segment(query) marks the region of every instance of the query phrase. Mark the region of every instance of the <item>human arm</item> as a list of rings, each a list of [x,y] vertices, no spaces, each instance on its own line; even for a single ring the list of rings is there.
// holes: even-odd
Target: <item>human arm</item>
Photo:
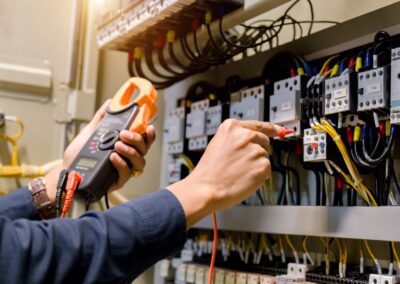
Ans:
[[[186,239],[186,221],[184,212],[176,197],[167,190],[161,190],[149,195],[113,208],[105,212],[90,212],[77,219],[58,219],[47,221],[32,221],[20,219],[15,221],[0,216],[0,283],[92,283],[96,282],[123,283],[130,281],[158,260],[166,257],[181,249]]]
[[[144,137],[136,133],[132,133],[128,131],[121,131],[120,136],[120,141],[115,144],[115,151],[110,158],[112,163],[118,172],[118,180],[111,186],[110,191],[116,190],[122,187],[128,180],[134,171],[142,171],[145,166],[145,160],[144,158],[155,139],[155,130],[151,124],[147,129]],[[56,166],[45,175],[46,191],[50,201],[54,203],[56,192],[56,186],[60,171],[68,167],[77,155],[86,141],[93,133],[104,116],[109,102],[108,100],[96,113],[93,118],[89,123],[69,145],[64,154],[62,164]],[[32,219],[37,219],[38,215],[36,210],[33,205],[32,196],[26,186],[10,194],[0,198],[0,216],[6,217],[12,220],[20,218]],[[124,159],[128,159],[134,167],[130,169]]]

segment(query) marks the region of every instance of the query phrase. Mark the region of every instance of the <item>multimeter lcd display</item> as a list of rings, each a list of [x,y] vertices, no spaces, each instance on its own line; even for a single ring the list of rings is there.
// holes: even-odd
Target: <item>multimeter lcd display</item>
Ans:
[[[76,166],[79,167],[91,168],[95,167],[97,163],[97,159],[83,158],[81,158],[77,164]]]

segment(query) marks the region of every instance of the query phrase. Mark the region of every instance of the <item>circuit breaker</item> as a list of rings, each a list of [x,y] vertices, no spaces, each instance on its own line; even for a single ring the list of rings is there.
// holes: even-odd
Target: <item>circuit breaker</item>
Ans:
[[[304,130],[303,145],[303,156],[304,162],[319,162],[327,160],[327,134],[324,132],[320,132],[310,128]]]
[[[366,111],[379,110],[386,109],[388,106],[390,78],[390,71],[389,66],[382,66],[384,67],[374,68],[374,69],[358,73],[358,100],[357,111]]]
[[[305,76],[298,76],[290,78],[279,81],[274,84],[274,94],[270,98],[270,122],[281,125],[289,129],[293,129],[295,133],[287,135],[287,137],[295,137],[301,135],[301,106],[300,102],[304,85]]]
[[[165,121],[164,130],[165,138],[167,145],[167,154],[176,154],[183,153],[184,149],[184,143],[185,111],[185,107],[180,107],[170,111]]]
[[[169,164],[168,162],[167,170],[168,168],[168,173],[167,180],[169,184],[171,184],[177,182],[182,179],[182,164],[180,160],[181,159],[173,159]]]
[[[240,120],[255,120],[264,121],[264,102],[265,104],[264,84],[256,87],[250,88],[231,94],[230,117]]]
[[[207,109],[206,116],[206,133],[209,137],[215,134],[223,120],[223,105],[215,105],[217,106],[210,107]]]
[[[390,118],[391,124],[400,124],[400,48],[399,48],[392,49],[391,74],[391,91],[390,96],[391,94],[390,107]]]
[[[201,150],[206,148],[208,141],[208,137],[206,131],[207,110],[209,109],[209,101],[208,99],[202,100],[191,104],[191,113],[187,114],[186,125],[186,138],[189,139],[188,144],[188,149],[192,151],[195,150]]]
[[[357,79],[356,74],[357,73],[351,72],[332,78],[326,79],[325,84],[324,107],[324,114],[327,115],[339,113],[353,112],[356,104]]]

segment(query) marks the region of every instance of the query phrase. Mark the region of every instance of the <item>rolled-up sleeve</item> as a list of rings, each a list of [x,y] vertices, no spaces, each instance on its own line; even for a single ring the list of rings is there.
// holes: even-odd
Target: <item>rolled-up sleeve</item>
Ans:
[[[89,212],[78,219],[58,219],[45,222],[24,220],[12,220],[6,217],[0,217],[0,283],[123,283],[131,281],[142,272],[157,261],[166,257],[180,250],[186,239],[186,219],[182,206],[173,194],[167,190],[161,190],[149,195],[113,208],[105,212]]]

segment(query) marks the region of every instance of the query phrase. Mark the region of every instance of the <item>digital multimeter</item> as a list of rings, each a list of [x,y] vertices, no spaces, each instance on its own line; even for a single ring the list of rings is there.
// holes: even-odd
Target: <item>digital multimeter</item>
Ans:
[[[114,150],[114,145],[119,139],[119,134],[121,130],[127,130],[144,135],[148,124],[157,114],[157,95],[156,91],[150,82],[146,79],[133,77],[129,79],[118,91],[114,96],[107,109],[104,117],[93,134],[85,144],[68,169],[69,173],[74,170],[80,173],[84,177],[76,190],[76,194],[90,199],[90,202],[99,201],[118,177],[117,171],[112,164],[110,160],[110,156]]]

